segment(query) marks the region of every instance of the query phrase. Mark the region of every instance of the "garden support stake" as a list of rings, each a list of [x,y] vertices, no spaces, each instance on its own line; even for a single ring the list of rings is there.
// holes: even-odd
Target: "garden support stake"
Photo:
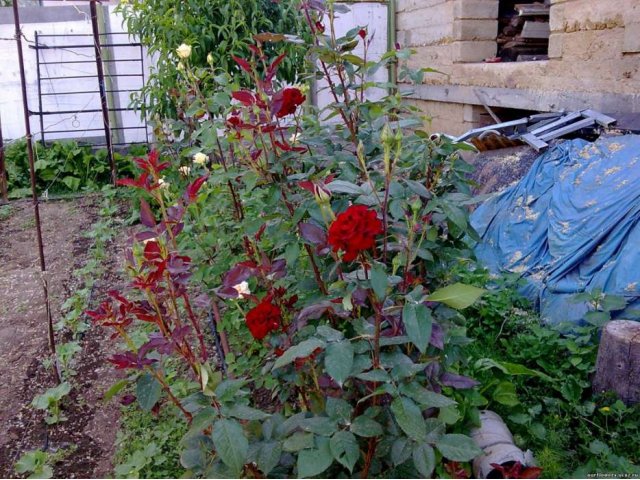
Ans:
[[[1,117],[0,120],[0,194],[3,202],[8,202],[8,181],[5,164],[4,149]]]
[[[97,17],[97,13],[96,0],[91,0],[90,5],[91,20],[94,43],[95,55],[99,90],[105,135],[105,141],[107,149],[107,154],[111,171],[112,186],[116,186],[117,176],[115,162],[113,154],[113,150],[109,112],[102,59],[102,50],[100,42],[100,36]]]
[[[49,346],[52,354],[56,359],[56,350],[53,321],[52,316],[46,274],[46,266],[39,209],[39,203],[36,186],[36,179],[33,147],[29,116],[29,112],[23,51],[22,46],[22,33],[20,27],[18,0],[13,0],[12,4],[14,17],[15,35],[17,46],[23,105],[23,112],[25,127],[25,134],[30,173],[30,178],[36,230],[36,234],[43,290],[48,327],[48,334]],[[53,371],[58,385],[61,380],[56,366]]]

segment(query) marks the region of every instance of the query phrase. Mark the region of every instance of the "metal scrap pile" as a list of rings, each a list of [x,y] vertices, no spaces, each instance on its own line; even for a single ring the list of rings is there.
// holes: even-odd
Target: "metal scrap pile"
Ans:
[[[516,120],[474,129],[454,139],[457,142],[468,141],[481,151],[503,148],[518,145],[524,142],[539,151],[549,147],[549,141],[586,129],[592,130],[608,127],[616,122],[616,119],[593,110],[583,110],[578,112],[564,113],[546,113],[536,114]]]

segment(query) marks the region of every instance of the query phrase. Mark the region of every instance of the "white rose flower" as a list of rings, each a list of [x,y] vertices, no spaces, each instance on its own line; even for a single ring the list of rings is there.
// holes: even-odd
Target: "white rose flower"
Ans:
[[[188,176],[190,174],[191,168],[188,166],[181,166],[179,169],[180,173],[184,175],[184,176]]]
[[[178,71],[180,71],[184,70],[184,65],[182,63],[178,63],[177,67],[176,67]]]
[[[238,292],[239,297],[242,298],[251,294],[249,287],[248,282],[244,281],[232,287]]]
[[[198,165],[205,165],[208,159],[207,155],[201,152],[197,152],[193,157],[193,162]]]
[[[209,65],[213,65],[213,57],[212,53],[209,53],[207,56],[206,60]]]
[[[301,133],[293,133],[289,139],[289,143],[291,144],[295,144],[299,142],[301,138]]]
[[[180,59],[186,59],[190,57],[192,48],[191,46],[183,43],[176,50],[177,53]]]

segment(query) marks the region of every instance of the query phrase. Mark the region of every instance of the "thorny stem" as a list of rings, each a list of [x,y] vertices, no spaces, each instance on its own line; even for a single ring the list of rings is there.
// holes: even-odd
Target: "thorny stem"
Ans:
[[[187,420],[190,425],[192,420],[192,415],[184,409],[179,400],[173,394],[169,386],[159,372],[150,366],[148,364],[145,368],[160,384],[167,394],[170,399],[183,414]],[[115,328],[128,346],[136,355],[138,350],[132,340],[122,326],[116,326]]]
[[[319,61],[332,95],[336,104],[340,104],[337,94],[335,84],[332,79],[327,66],[325,62],[320,59]],[[348,119],[345,112],[342,108],[338,108],[340,114],[350,133],[352,142],[357,146],[357,138],[355,129],[350,119]],[[314,38],[314,42],[317,46],[319,42],[317,37],[318,33],[311,18],[308,7],[305,6],[304,10],[306,19],[307,22]],[[347,103],[345,99],[345,104]],[[346,89],[345,94],[346,96]]]
[[[223,351],[225,356],[230,354],[230,350],[227,338],[225,333],[222,329],[218,329],[218,332],[222,346]],[[220,312],[219,307],[215,299],[211,302],[212,304],[214,317],[217,325],[220,326],[222,321]]]
[[[388,175],[385,181],[385,191],[383,203],[382,207],[383,223],[383,260],[386,264],[387,260],[388,240],[388,212],[387,214],[388,206],[389,195],[390,185],[390,175]]]
[[[196,317],[192,309],[189,298],[186,292],[182,294],[182,296],[190,321],[196,332],[199,341],[201,353],[201,357],[205,362],[208,357],[203,335],[199,325]]]
[[[364,479],[369,478],[369,472],[375,453],[378,443],[377,437],[374,437],[369,439],[366,457],[365,458],[365,463],[360,477]]]
[[[324,295],[328,295],[328,291],[324,282],[322,278],[314,256],[310,246],[305,244],[305,249],[309,257],[310,261],[314,274],[315,279],[317,284],[321,291]],[[295,210],[289,201],[283,188],[281,191],[282,197],[289,212],[293,217]],[[298,228],[300,231],[301,222],[298,222]]]

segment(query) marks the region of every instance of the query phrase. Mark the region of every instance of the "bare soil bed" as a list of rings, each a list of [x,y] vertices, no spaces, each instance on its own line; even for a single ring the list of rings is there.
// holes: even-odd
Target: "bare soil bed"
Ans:
[[[0,477],[15,477],[14,464],[26,451],[42,449],[52,453],[65,448],[69,453],[54,465],[54,476],[72,478],[101,478],[112,476],[111,462],[119,419],[119,408],[114,402],[107,404],[102,399],[103,394],[117,379],[112,367],[103,360],[109,349],[108,332],[91,327],[80,340],[82,351],[76,355],[76,375],[71,378],[72,390],[64,402],[66,421],[50,426],[45,425],[43,412],[34,410],[30,405],[33,397],[56,385],[53,374],[43,366],[43,361],[49,358],[46,317],[37,249],[32,205],[26,202],[12,203],[9,216],[0,220],[0,369],[2,380],[0,384]],[[85,265],[92,240],[84,236],[98,217],[99,197],[85,197],[75,200],[42,203],[40,208],[53,316],[55,322],[61,318],[60,306],[79,286],[72,274],[74,270]],[[106,272],[96,285],[93,306],[99,299],[98,292],[105,290],[104,285],[116,286],[120,281],[116,262],[123,247],[124,235],[108,246],[111,263],[106,265]],[[70,340],[59,333],[57,341]]]

